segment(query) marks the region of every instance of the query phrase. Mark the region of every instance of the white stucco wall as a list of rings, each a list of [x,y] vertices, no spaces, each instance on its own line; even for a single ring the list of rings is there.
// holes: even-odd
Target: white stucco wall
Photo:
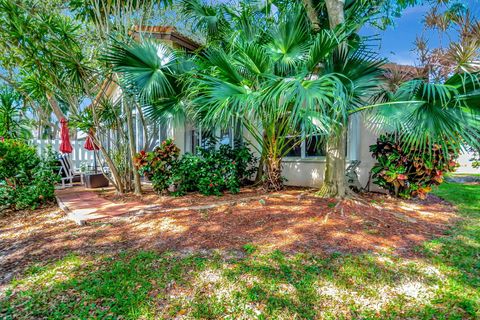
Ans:
[[[358,122],[357,126],[350,125],[348,140],[348,160],[360,160],[361,162],[357,172],[359,176],[360,183],[364,186],[367,184],[370,171],[375,162],[369,151],[369,146],[376,142],[376,136],[371,130],[364,126],[363,119],[359,118],[353,120]],[[292,186],[299,186],[318,187],[323,180],[325,167],[325,157],[309,158],[304,159],[296,158],[286,158],[283,162],[283,175],[287,180],[285,184]]]
[[[320,158],[316,159],[302,159],[288,158],[283,161],[282,172],[283,176],[287,179],[285,182],[286,185],[295,186],[318,187],[323,180],[325,168],[325,160]]]
[[[316,158],[285,158],[283,162],[282,171],[283,176],[287,179],[285,184],[291,186],[319,187],[323,180],[325,167],[325,157],[320,157]],[[369,146],[375,143],[377,135],[365,125],[363,119],[357,119],[359,123],[356,129],[351,127],[349,131],[348,158],[353,160],[357,159],[361,161],[357,171],[361,185],[366,187],[369,177],[370,171],[375,163],[375,159],[373,159],[369,150]],[[171,126],[171,133],[177,146],[181,149],[182,154],[191,151],[191,125],[183,123],[176,123]],[[460,158],[461,166],[458,171],[462,173],[480,173],[480,169],[473,169],[469,163],[470,155],[462,155]],[[244,140],[252,142],[253,140],[247,130],[244,130]],[[373,190],[381,191],[374,185],[370,183],[370,188]],[[254,153],[258,156],[258,152],[251,148]]]
[[[480,174],[480,168],[473,168],[472,166],[472,162],[469,160],[473,158],[473,153],[463,152],[465,153],[461,153],[457,161],[459,162],[460,166],[461,167],[457,168],[456,173],[465,174]]]

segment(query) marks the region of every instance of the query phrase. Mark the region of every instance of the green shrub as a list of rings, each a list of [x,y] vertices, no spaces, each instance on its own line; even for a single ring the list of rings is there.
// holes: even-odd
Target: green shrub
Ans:
[[[171,185],[175,186],[177,196],[190,192],[198,191],[205,195],[221,195],[223,191],[227,190],[233,193],[238,193],[241,185],[246,183],[255,170],[253,166],[255,159],[247,147],[232,148],[223,144],[218,150],[198,148],[196,154],[187,153],[179,160],[179,150],[171,140],[166,140],[152,152],[143,151],[136,155],[135,164],[139,172],[151,180],[155,191],[159,193],[165,192]]]
[[[157,147],[151,152],[142,151],[135,156],[134,163],[139,172],[152,181],[152,184],[155,191],[161,193],[168,189],[171,183],[173,168],[176,167],[180,153],[180,151],[171,138],[167,140],[163,141],[161,145]]]
[[[183,194],[190,191],[198,191],[205,195],[221,195],[223,191],[227,190],[232,193],[238,193],[241,185],[246,183],[255,170],[253,166],[255,159],[250,151],[247,147],[232,148],[226,145],[222,145],[218,150],[212,149],[206,149],[198,148],[196,154],[187,154],[182,157],[178,164],[174,173],[174,182],[177,194]]]
[[[17,140],[5,140],[0,142],[0,210],[10,209],[15,210],[20,210],[29,208],[33,209],[54,199],[54,186],[59,178],[54,166],[55,158],[51,151],[45,159],[41,159],[37,154],[35,148]]]
[[[387,134],[379,137],[376,144],[370,146],[370,151],[377,162],[372,169],[372,175],[374,183],[387,190],[394,195],[406,198],[415,197],[425,198],[426,194],[432,190],[432,186],[441,184],[443,181],[443,173],[454,171],[458,164],[454,161],[455,157],[455,153],[450,149],[447,154],[438,145],[434,144],[430,152],[414,152],[417,150],[405,150],[394,134]]]

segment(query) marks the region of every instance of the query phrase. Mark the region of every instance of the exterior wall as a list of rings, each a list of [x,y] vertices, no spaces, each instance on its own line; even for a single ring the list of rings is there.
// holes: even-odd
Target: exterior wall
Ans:
[[[376,142],[376,135],[364,125],[362,118],[353,118],[349,126],[347,160],[360,160],[361,162],[357,171],[360,182],[364,187],[367,183],[369,178],[370,170],[373,166],[375,162],[369,151],[369,146]],[[303,159],[297,158],[286,158],[283,162],[283,174],[287,180],[285,185],[296,186],[319,187],[324,178],[325,164],[325,157],[320,157],[316,158],[307,158]]]
[[[462,174],[480,174],[480,168],[473,168],[472,166],[472,162],[469,160],[473,158],[473,153],[463,152],[465,153],[461,153],[457,161],[459,162],[460,166],[461,167],[457,168],[456,172]]]
[[[319,187],[324,178],[325,164],[325,159],[320,158],[316,159],[303,159],[287,158],[281,163],[283,164],[282,171],[283,176],[287,179],[285,182],[286,185],[295,186]]]
[[[353,121],[358,121],[357,125],[351,124],[349,129],[348,142],[348,160],[360,160],[361,162],[357,170],[360,182],[362,186],[366,186],[369,179],[370,171],[375,163],[375,159],[373,159],[369,150],[369,146],[375,143],[377,135],[365,125],[364,120],[359,118]],[[319,187],[323,180],[325,168],[325,157],[319,157],[317,158],[285,158],[282,163],[283,164],[282,171],[283,175],[287,180],[284,184],[292,186]],[[181,150],[182,154],[192,151],[191,140],[191,134],[192,126],[184,122],[169,124],[169,134]],[[469,163],[470,155],[464,154],[459,159],[461,166],[457,172],[466,173],[480,173],[480,169],[473,169]],[[248,131],[244,128],[243,133],[244,140],[254,144],[254,142]],[[370,184],[371,190],[382,191],[373,184]],[[255,148],[251,148],[252,152],[258,157],[259,155]]]
[[[188,141],[188,139],[186,139],[186,126],[185,122],[181,121],[183,122],[174,123],[171,131],[174,142],[180,150],[181,154],[183,154],[189,150]]]

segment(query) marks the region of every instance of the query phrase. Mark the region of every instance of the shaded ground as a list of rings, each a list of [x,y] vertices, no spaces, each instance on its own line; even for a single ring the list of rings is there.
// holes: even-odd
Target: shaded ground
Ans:
[[[33,262],[61,258],[70,253],[87,254],[117,253],[126,250],[142,250],[194,252],[216,249],[237,252],[247,244],[266,252],[278,249],[288,253],[305,252],[327,255],[336,252],[349,253],[372,252],[394,253],[401,256],[411,256],[415,254],[415,248],[427,239],[441,235],[456,217],[452,206],[433,196],[424,201],[400,201],[379,195],[368,195],[360,201],[348,201],[339,206],[332,200],[325,200],[303,194],[301,190],[290,190],[283,193],[282,197],[260,201],[238,202],[234,205],[209,210],[189,211],[131,216],[105,220],[80,227],[65,219],[62,213],[55,208],[42,210],[27,215],[21,214],[0,220],[0,283],[6,282]],[[225,199],[208,197],[210,201]]]
[[[443,186],[438,194],[457,204],[463,219],[445,236],[418,245],[416,257],[404,249],[401,255],[390,253],[399,249],[393,246],[386,252],[379,246],[371,252],[350,255],[340,252],[319,255],[308,248],[304,254],[261,249],[288,248],[288,242],[265,246],[266,237],[256,242],[249,242],[233,254],[227,255],[204,250],[193,250],[195,244],[163,253],[121,250],[127,248],[156,249],[155,243],[146,244],[127,236],[124,242],[113,239],[113,246],[85,241],[88,234],[97,241],[121,230],[123,224],[129,221],[138,228],[142,225],[146,237],[152,241],[156,238],[149,227],[156,220],[169,220],[175,226],[185,224],[167,215],[161,219],[150,216],[121,219],[107,225],[97,224],[73,230],[75,236],[85,247],[77,247],[73,239],[59,245],[55,255],[50,255],[48,250],[37,248],[44,256],[32,256],[40,262],[31,264],[25,272],[7,286],[6,299],[0,299],[0,317],[28,319],[45,317],[62,319],[66,317],[115,319],[186,318],[263,318],[290,319],[294,318],[347,319],[369,318],[382,319],[410,318],[415,319],[475,319],[479,315],[480,281],[478,262],[480,243],[480,186],[451,184]],[[369,210],[378,211],[375,207],[386,207],[374,216],[379,226],[393,219],[399,225],[392,225],[389,229],[402,226],[407,233],[416,231],[411,227],[420,222],[433,225],[432,230],[442,230],[444,226],[431,223],[437,218],[444,222],[452,216],[451,212],[429,213],[427,209],[429,202],[399,202],[395,212],[389,198],[376,197],[365,201],[357,207],[364,207],[362,213],[347,219],[348,205],[333,212],[334,203],[312,203],[325,211],[325,229],[332,220],[349,222],[361,218],[368,222]],[[251,207],[271,208],[283,213],[282,200],[295,201],[309,213],[312,199],[295,196],[269,200],[265,205],[253,203],[245,204]],[[51,229],[65,224],[55,213],[46,212],[40,215],[45,222],[51,214],[48,230],[63,236],[70,229]],[[204,225],[208,225],[213,215],[232,209],[233,216],[239,207],[199,213]],[[354,234],[371,240],[371,228]],[[290,212],[287,221],[302,214]],[[274,225],[267,219],[260,227]],[[298,218],[289,222],[292,230]],[[448,205],[442,203],[438,206],[450,210]],[[283,235],[280,229],[273,228],[277,234]],[[290,251],[303,251],[291,246]],[[39,235],[37,231],[31,230],[31,235]],[[219,241],[216,247],[220,247],[225,242]],[[19,223],[28,224],[31,218]],[[33,245],[24,251],[32,252]],[[8,230],[3,224],[0,231]],[[439,200],[431,197],[430,202]]]
[[[234,201],[240,199],[265,195],[269,194],[261,188],[245,187],[241,188],[240,192],[236,194],[232,194],[226,191],[221,197],[215,196],[205,196],[198,193],[190,193],[184,196],[178,197],[163,195],[159,195],[154,192],[151,185],[146,184],[142,186],[143,195],[139,196],[135,196],[134,194],[116,195],[114,188],[105,188],[100,190],[96,189],[92,189],[91,191],[95,191],[100,197],[118,204],[133,203],[141,203],[145,205],[158,205],[159,207],[164,209],[182,207],[208,205],[220,201]],[[287,190],[291,192],[297,191],[299,192],[306,190],[303,188],[288,187]]]
[[[117,237],[124,224],[95,225],[79,228],[64,222],[55,211],[49,210],[39,213],[37,218],[12,218],[0,227],[2,245],[8,243],[11,250],[10,237],[19,235],[20,254],[16,257],[4,250],[1,255],[30,266],[9,283],[0,297],[0,319],[11,319],[262,319],[480,319],[480,185],[443,184],[437,194],[457,205],[459,220],[442,236],[422,243],[416,248],[417,255],[396,254],[380,250],[351,254],[340,252],[330,254],[310,252],[298,253],[261,249],[275,247],[289,247],[289,243],[278,243],[265,236],[257,242],[248,243],[237,251],[184,249],[161,252],[141,249],[156,248],[155,240],[161,233],[152,232],[160,220],[177,227],[187,225],[182,219],[193,217],[198,225],[208,226],[216,212],[204,213],[202,221],[193,214],[187,212],[176,220],[172,216],[135,218],[130,227],[145,233],[135,236],[128,228],[122,243]],[[428,225],[437,217],[443,222],[444,213],[428,213],[427,203],[406,202],[398,204],[405,210],[401,215],[397,212],[393,220],[404,219],[404,232],[414,232],[414,220]],[[345,228],[356,219],[373,222],[361,213],[347,219],[348,208],[338,212],[330,214],[328,220],[344,221]],[[264,220],[258,228],[270,226],[281,239],[284,233],[276,228],[282,218]],[[291,231],[298,224],[300,213],[289,212],[287,216]],[[390,199],[377,198],[369,200],[371,205],[390,207]],[[46,230],[44,234],[37,226],[15,233],[12,228],[28,226],[34,221]],[[280,198],[278,203],[266,203],[265,207],[285,212]],[[369,244],[371,232],[358,231],[354,234],[365,238],[365,245]],[[30,237],[39,241],[42,234],[47,238],[40,246],[25,241]],[[384,210],[374,216],[390,222],[390,214]],[[258,231],[252,227],[234,235],[247,236]],[[302,202],[310,199],[297,199],[297,205],[305,206],[305,211],[314,210]],[[326,240],[333,237],[318,223],[315,227],[325,232]],[[99,241],[110,237],[113,243],[109,246]],[[228,246],[220,238],[216,247]],[[22,254],[32,254],[35,263]],[[140,242],[141,237],[149,239],[152,243]],[[332,209],[328,202],[322,210]],[[302,227],[303,235],[311,232]],[[257,218],[265,218],[266,214],[259,214]],[[198,240],[202,236],[191,234]],[[403,226],[400,222],[392,228]],[[56,238],[65,240],[60,244]]]

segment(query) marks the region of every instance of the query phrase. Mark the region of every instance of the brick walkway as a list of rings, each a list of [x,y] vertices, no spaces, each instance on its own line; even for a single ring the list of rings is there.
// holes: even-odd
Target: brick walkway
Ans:
[[[67,215],[70,219],[75,221],[78,224],[84,224],[85,222],[114,217],[144,209],[146,204],[131,202],[123,204],[117,204],[100,197],[93,191],[89,190],[79,186],[77,187],[56,190],[56,195],[59,206]]]

